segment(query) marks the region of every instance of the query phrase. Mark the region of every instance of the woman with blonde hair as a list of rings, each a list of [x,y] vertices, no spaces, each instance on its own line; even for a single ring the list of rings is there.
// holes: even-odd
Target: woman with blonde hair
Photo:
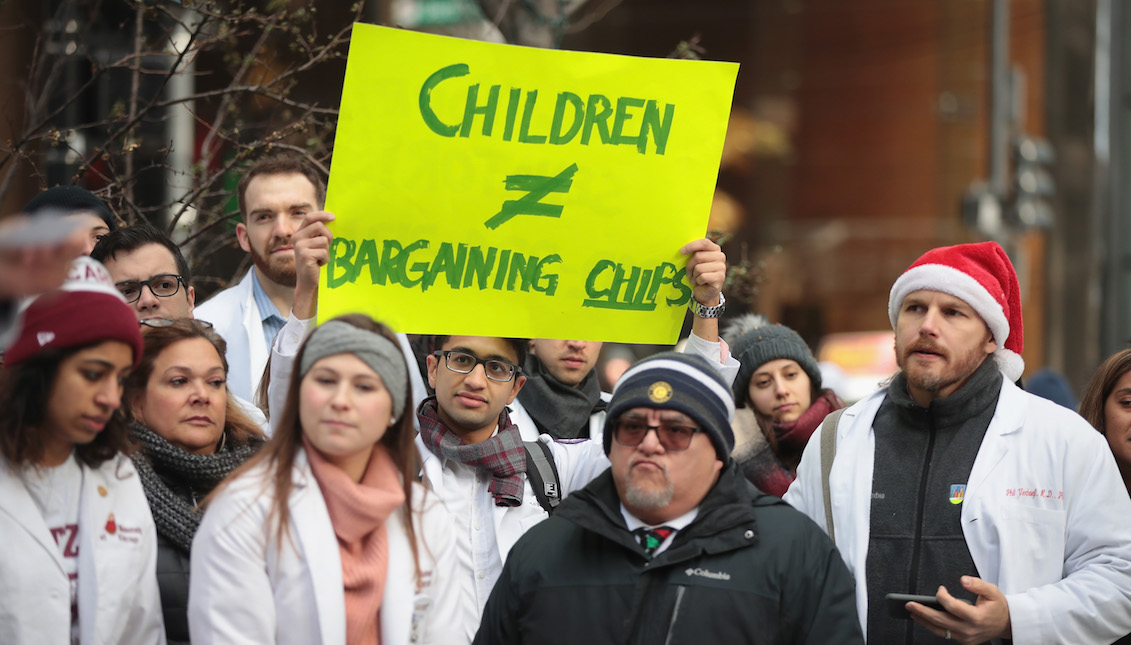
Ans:
[[[261,643],[454,643],[460,639],[447,631],[456,589],[448,577],[454,567],[447,514],[415,481],[420,466],[415,447],[408,369],[396,339],[387,328],[363,315],[339,316],[313,330],[297,354],[283,410],[268,445],[214,492],[193,545],[189,613],[192,640],[197,644],[241,641]]]
[[[187,613],[190,572],[190,547],[201,518],[198,504],[227,476],[253,455],[267,440],[260,428],[248,419],[230,395],[226,383],[228,367],[225,342],[207,322],[190,319],[157,319],[141,321],[144,350],[141,361],[127,380],[124,401],[132,419],[131,436],[141,449],[134,459],[158,530],[157,576],[168,643],[189,643]]]

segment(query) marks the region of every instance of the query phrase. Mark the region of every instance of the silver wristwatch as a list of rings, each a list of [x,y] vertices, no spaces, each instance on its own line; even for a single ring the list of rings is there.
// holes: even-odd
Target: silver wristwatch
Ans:
[[[697,316],[703,318],[719,318],[725,310],[725,297],[720,290],[719,297],[719,304],[712,306],[705,306],[693,299],[690,301],[690,310]]]

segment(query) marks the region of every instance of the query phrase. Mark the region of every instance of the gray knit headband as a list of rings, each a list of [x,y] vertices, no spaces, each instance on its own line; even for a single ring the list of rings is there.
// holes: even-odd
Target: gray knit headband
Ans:
[[[356,356],[377,373],[392,396],[394,417],[399,418],[403,410],[408,378],[403,354],[399,346],[382,335],[362,329],[341,321],[330,321],[316,328],[306,341],[300,368],[299,378],[304,377],[316,361],[329,356],[346,353]]]

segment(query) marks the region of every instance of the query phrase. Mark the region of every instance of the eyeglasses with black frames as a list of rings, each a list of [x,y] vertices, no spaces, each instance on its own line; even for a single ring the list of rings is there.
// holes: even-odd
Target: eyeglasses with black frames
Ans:
[[[676,423],[662,422],[658,425],[648,425],[645,419],[641,417],[622,417],[615,422],[613,438],[620,444],[631,448],[640,445],[650,431],[655,430],[660,444],[668,451],[682,451],[688,448],[695,433],[702,432],[702,428]]]
[[[184,283],[183,277],[176,274],[161,274],[144,281],[124,281],[116,283],[116,286],[128,304],[140,300],[143,286],[148,287],[154,296],[163,298],[175,295]]]
[[[468,353],[456,350],[441,350],[433,352],[436,357],[443,356],[447,370],[463,374],[471,373],[477,365],[483,364],[486,377],[496,382],[510,382],[521,370],[517,365],[500,359],[483,359]]]

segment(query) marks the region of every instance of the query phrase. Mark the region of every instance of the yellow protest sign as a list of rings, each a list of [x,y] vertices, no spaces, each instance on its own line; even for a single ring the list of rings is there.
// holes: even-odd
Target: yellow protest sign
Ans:
[[[360,24],[353,29],[328,190],[327,209],[335,213],[334,240],[319,292],[320,319],[347,312],[366,312],[402,332],[663,343],[675,343],[691,296],[679,247],[704,236],[738,64],[634,57],[498,45]]]

